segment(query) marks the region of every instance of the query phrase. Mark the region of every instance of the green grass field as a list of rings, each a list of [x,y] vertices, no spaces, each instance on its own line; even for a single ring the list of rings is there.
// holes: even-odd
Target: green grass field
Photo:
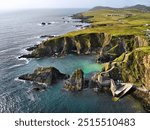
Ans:
[[[149,29],[150,29],[150,13],[146,12],[142,12],[138,10],[96,10],[92,11],[88,11],[83,13],[82,12],[83,16],[95,16],[92,18],[87,19],[91,22],[91,27],[82,30],[71,32],[65,35],[67,35],[72,36],[82,34],[96,32],[101,33],[99,32],[104,32],[113,35],[138,35],[143,37],[147,39],[146,35],[146,30]]]

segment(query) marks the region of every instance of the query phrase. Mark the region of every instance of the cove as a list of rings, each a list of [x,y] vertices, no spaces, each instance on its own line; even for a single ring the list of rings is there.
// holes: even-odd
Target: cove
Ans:
[[[112,99],[112,95],[109,93],[102,92],[98,93],[94,92],[93,90],[89,88],[85,89],[82,91],[78,92],[74,92],[64,91],[63,88],[63,82],[65,81],[61,81],[56,84],[41,92],[28,92],[27,97],[28,98],[23,99],[25,103],[25,108],[21,108],[25,112],[43,112],[54,113],[58,112],[63,113],[65,112],[70,113],[68,112],[77,113],[75,112],[82,113],[88,113],[92,112],[96,113],[105,112],[113,112],[111,113],[118,112],[145,112],[142,106],[139,102],[129,95],[121,99],[117,102],[113,102]],[[85,75],[87,78],[92,76],[95,72],[100,71],[101,71],[103,65],[95,63],[95,56],[86,55],[82,56],[72,55],[67,55],[67,56],[60,58],[52,58],[54,57],[48,58],[48,57],[37,59],[33,59],[27,64],[18,68],[19,75],[27,73],[32,73],[34,69],[41,66],[46,67],[52,66],[57,68],[62,72],[68,74],[72,74],[74,70],[80,68],[84,71]],[[28,82],[23,83],[22,81],[22,86],[27,87],[29,91],[32,87],[32,83]]]

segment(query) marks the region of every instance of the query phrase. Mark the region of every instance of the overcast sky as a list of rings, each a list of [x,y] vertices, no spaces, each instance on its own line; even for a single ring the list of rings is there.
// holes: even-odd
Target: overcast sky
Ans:
[[[0,9],[16,9],[33,8],[91,8],[97,6],[103,6],[120,7],[128,6],[132,5],[139,4],[149,5],[150,7],[150,0],[0,0]]]

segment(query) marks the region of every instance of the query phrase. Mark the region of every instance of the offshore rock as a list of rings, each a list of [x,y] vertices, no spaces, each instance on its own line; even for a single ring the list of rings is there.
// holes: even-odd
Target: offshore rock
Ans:
[[[65,81],[64,88],[65,90],[76,91],[80,91],[85,88],[85,86],[84,73],[81,69],[77,69],[76,71],[75,69],[75,73],[74,71],[72,75],[68,80]]]
[[[59,80],[70,78],[68,77],[70,76],[62,73],[57,69],[53,67],[49,67],[45,68],[43,67],[39,67],[39,68],[35,70],[32,74],[26,74],[19,77],[19,79],[32,81],[40,83],[44,83],[48,85],[53,85],[51,84],[55,83]]]

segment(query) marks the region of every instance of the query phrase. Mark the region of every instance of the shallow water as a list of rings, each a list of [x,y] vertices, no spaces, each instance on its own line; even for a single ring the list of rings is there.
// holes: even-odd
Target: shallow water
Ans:
[[[95,71],[101,71],[102,65],[95,63],[95,56],[81,56],[69,55],[65,57],[61,58],[46,58],[48,57],[37,59],[18,59],[17,57],[23,54],[27,53],[26,48],[35,44],[43,40],[39,38],[42,35],[58,35],[66,33],[70,31],[79,30],[74,25],[82,23],[76,22],[69,17],[67,17],[71,15],[78,12],[84,11],[85,10],[73,9],[68,10],[29,10],[13,12],[1,13],[0,16],[0,81],[0,112],[145,112],[143,108],[139,102],[130,96],[124,98],[117,102],[112,102],[112,98],[111,94],[105,93],[101,93],[97,94],[90,89],[86,89],[80,92],[75,93],[63,91],[63,80],[58,83],[41,92],[31,92],[33,85],[31,82],[21,81],[16,78],[19,76],[28,73],[32,73],[37,67],[42,66],[53,66],[59,69],[62,73],[72,74],[75,69],[80,68],[84,71],[86,77],[91,77]],[[40,22],[52,22],[52,24],[48,26],[40,26]],[[65,24],[63,17],[71,22]]]

